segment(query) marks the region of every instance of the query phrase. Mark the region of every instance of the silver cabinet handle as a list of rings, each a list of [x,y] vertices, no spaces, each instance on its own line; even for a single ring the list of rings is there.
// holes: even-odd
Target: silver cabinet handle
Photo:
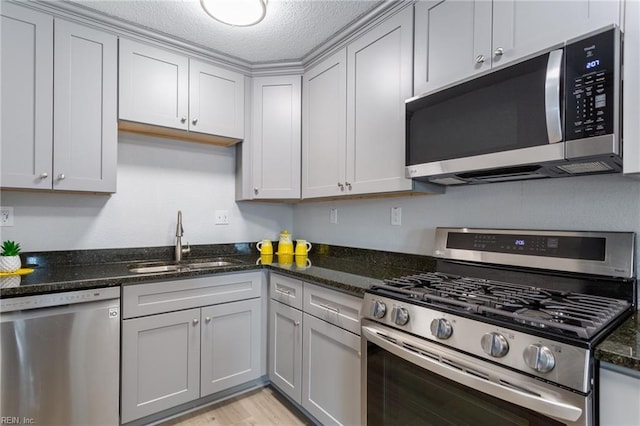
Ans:
[[[349,191],[350,189],[351,191],[352,187],[351,183],[347,182],[345,182],[345,185]]]
[[[291,295],[291,291],[287,290],[284,290],[276,287],[275,291],[282,294],[289,296]]]
[[[545,90],[545,111],[548,139],[549,144],[559,142],[563,139],[560,106],[560,92],[563,50],[559,49],[549,52],[549,56],[546,73]]]
[[[198,319],[193,319],[193,321],[192,321],[194,325],[196,325],[200,322],[199,321]]]
[[[340,182],[338,182],[337,185],[340,189],[342,191],[344,191],[344,184]]]
[[[298,327],[300,325],[300,321],[294,321],[294,326]]]
[[[502,47],[498,47],[494,52],[494,56],[499,57],[503,55],[504,53],[504,49]]]
[[[258,195],[259,191],[260,190],[256,187],[255,186],[253,190],[255,195]]]
[[[211,321],[211,317],[205,317],[205,322],[209,323]]]
[[[187,119],[184,115],[183,117],[181,117],[180,121],[182,122],[180,123],[184,123],[188,120]]]
[[[195,125],[197,124],[198,120],[197,118],[196,118],[192,120],[192,124]]]
[[[477,64],[481,64],[485,62],[485,56],[483,55],[478,55],[475,60],[475,61]]]
[[[40,174],[39,177],[41,179],[45,179],[49,177],[47,176],[49,176],[47,172],[44,172]]]
[[[320,304],[321,307],[329,311],[333,312],[337,314],[339,313],[339,309],[335,307],[325,304]]]
[[[61,175],[60,173],[57,177],[58,180],[63,180],[67,177],[65,175],[61,173]]]

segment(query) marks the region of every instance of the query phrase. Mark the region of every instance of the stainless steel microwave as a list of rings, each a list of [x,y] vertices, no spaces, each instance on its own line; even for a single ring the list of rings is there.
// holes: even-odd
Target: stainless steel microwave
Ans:
[[[621,53],[622,35],[618,27],[613,25],[562,44],[514,64],[510,64],[482,75],[406,101],[406,174],[409,178],[445,185],[469,184],[617,172],[622,171],[621,100]]]

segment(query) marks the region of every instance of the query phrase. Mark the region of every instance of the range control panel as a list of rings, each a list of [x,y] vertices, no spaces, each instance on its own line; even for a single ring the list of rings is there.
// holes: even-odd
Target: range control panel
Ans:
[[[614,133],[615,105],[616,99],[614,89],[615,79],[619,78],[619,70],[615,60],[620,36],[618,29],[612,29],[567,45],[565,53],[566,59],[566,78],[565,83],[566,103],[566,140],[574,140]]]

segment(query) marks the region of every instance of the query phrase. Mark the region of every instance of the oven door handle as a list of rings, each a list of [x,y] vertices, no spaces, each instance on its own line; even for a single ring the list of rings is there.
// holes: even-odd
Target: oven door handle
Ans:
[[[366,340],[414,364],[445,378],[479,391],[532,410],[547,416],[566,421],[575,422],[582,416],[583,412],[581,408],[561,402],[548,399],[521,391],[515,388],[484,379],[425,356],[394,343],[390,340],[406,339],[402,335],[392,335],[387,329],[383,330],[370,326],[363,325],[361,331]],[[467,365],[474,362],[468,357],[462,357],[455,354],[451,351],[447,351],[447,358]],[[444,351],[440,347],[431,351]],[[477,371],[483,368],[478,366]],[[418,346],[411,344],[414,348]]]

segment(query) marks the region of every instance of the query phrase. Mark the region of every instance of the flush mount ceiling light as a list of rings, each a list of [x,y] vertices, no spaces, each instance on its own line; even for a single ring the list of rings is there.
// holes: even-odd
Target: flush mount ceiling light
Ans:
[[[249,26],[254,25],[263,20],[266,14],[266,8],[268,0],[199,0],[206,13],[216,20],[225,24],[233,26]]]

